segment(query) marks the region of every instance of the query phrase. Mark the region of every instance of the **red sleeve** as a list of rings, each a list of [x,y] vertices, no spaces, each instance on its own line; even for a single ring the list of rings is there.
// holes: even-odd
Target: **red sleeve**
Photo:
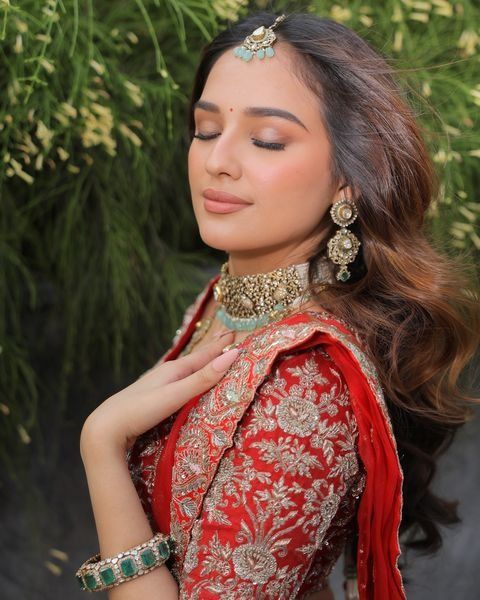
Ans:
[[[360,470],[356,443],[357,435],[356,421],[351,409],[348,389],[339,370],[323,350],[319,347],[282,356],[274,365],[270,375],[258,389],[253,402],[240,423],[234,437],[234,445],[225,452],[213,481],[205,497],[201,514],[195,523],[180,579],[180,599],[200,599],[233,600],[290,599],[296,597],[314,560],[327,548],[326,533],[338,514],[342,501],[356,485]]]

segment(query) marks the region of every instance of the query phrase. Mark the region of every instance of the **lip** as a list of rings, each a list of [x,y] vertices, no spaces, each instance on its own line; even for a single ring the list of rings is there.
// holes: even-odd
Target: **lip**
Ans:
[[[227,213],[236,212],[252,204],[234,195],[209,188],[203,192],[205,210],[209,212],[225,214]]]

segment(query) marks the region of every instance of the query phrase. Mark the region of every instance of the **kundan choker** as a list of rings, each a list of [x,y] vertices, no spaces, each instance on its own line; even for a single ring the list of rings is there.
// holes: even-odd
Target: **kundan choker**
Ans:
[[[228,261],[221,266],[221,275],[213,290],[215,300],[219,303],[219,307],[215,314],[228,328],[235,330],[252,330],[279,318],[311,297],[308,287],[308,262],[279,268],[267,273],[239,276],[231,276],[228,271]],[[319,260],[314,279],[315,283],[330,283],[334,281],[330,264],[325,260]]]

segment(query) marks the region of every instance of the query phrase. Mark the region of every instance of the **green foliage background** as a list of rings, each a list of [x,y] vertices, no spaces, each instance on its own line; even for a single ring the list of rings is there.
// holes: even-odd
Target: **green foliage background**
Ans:
[[[88,409],[89,397],[81,408],[68,406],[69,391],[79,389],[95,369],[113,365],[116,375],[137,373],[156,359],[170,341],[185,306],[205,280],[204,269],[213,259],[202,247],[190,207],[186,166],[186,106],[199,51],[227,22],[257,8],[271,8],[277,12],[310,11],[345,23],[371,42],[399,69],[406,95],[415,108],[442,179],[442,188],[430,214],[433,235],[447,252],[480,254],[479,219],[480,8],[476,0],[446,1],[385,0],[381,2],[311,0],[307,2],[220,0],[113,0],[95,3],[91,0],[0,0],[0,237],[0,468],[4,476],[19,479],[33,451],[47,459],[55,459],[53,440],[65,422]]]

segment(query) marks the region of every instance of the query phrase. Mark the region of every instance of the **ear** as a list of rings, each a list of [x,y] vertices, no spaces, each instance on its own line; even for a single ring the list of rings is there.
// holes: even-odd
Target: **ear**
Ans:
[[[354,196],[353,193],[352,188],[346,184],[342,184],[337,188],[333,201],[334,203],[345,198],[349,199],[347,200],[352,200]]]

